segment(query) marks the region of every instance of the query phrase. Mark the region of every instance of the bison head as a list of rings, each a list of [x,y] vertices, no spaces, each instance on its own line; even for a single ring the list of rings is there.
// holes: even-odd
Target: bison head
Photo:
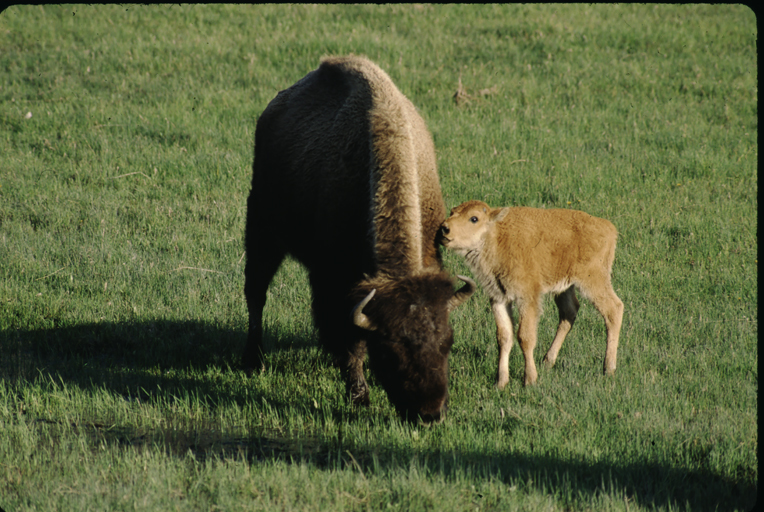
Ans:
[[[448,322],[449,313],[468,298],[475,291],[475,283],[467,277],[459,276],[466,284],[458,291],[454,292],[452,280],[444,272],[426,272],[398,278],[378,277],[363,281],[355,291],[360,296],[365,296],[354,309],[353,320],[356,325],[365,329],[370,368],[400,415],[410,421],[420,419],[425,422],[439,421],[446,408],[448,397],[448,358],[453,342],[453,333]]]

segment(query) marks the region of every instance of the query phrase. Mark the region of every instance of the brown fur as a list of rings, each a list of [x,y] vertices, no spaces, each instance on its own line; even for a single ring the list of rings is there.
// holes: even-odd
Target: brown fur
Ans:
[[[555,338],[545,357],[546,367],[553,367],[561,346],[575,319],[579,306],[574,289],[578,288],[595,306],[604,317],[607,329],[607,345],[604,369],[605,374],[615,373],[616,356],[624,305],[612,289],[611,280],[617,234],[616,228],[610,222],[579,211],[562,209],[541,209],[522,207],[492,209],[483,201],[468,201],[451,210],[451,216],[442,224],[442,244],[466,258],[467,263],[489,296],[496,323],[499,348],[498,386],[501,390],[508,382],[508,359],[512,344],[513,329],[511,319],[512,303],[517,304],[520,316],[518,336],[525,360],[525,385],[535,383],[537,376],[533,355],[536,341],[542,294],[552,293],[561,316]]]
[[[246,237],[247,261],[245,290],[250,314],[249,336],[242,363],[250,371],[262,365],[262,312],[269,283],[285,254],[291,254],[308,268],[313,295],[313,313],[323,346],[333,355],[342,370],[353,404],[368,404],[370,395],[363,373],[363,361],[368,348],[371,366],[401,414],[433,420],[439,417],[447,396],[447,352],[435,363],[430,355],[439,351],[419,350],[417,346],[450,346],[451,331],[447,323],[447,304],[455,295],[451,278],[443,271],[436,236],[445,215],[432,139],[416,109],[379,67],[361,56],[324,58],[319,67],[274,98],[257,121],[251,194],[248,200]],[[417,315],[408,313],[401,317],[385,311],[405,311],[416,302],[434,310],[427,328],[411,329]],[[351,311],[372,290],[377,290],[365,305],[355,308],[371,329],[360,329],[353,325]],[[469,285],[456,296],[469,296]],[[444,297],[434,297],[431,290],[438,290]],[[385,352],[383,345],[399,347]],[[387,363],[375,365],[375,356]],[[406,394],[397,391],[400,384],[406,388]]]

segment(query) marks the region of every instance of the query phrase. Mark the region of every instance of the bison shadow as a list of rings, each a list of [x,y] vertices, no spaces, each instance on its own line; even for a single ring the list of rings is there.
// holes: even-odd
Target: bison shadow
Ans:
[[[221,389],[204,380],[189,377],[188,369],[201,370],[216,367],[223,371],[239,371],[239,361],[246,339],[246,332],[199,322],[158,320],[148,322],[100,323],[35,330],[0,330],[0,377],[7,382],[22,380],[31,381],[42,375],[60,383],[76,385],[84,389],[104,389],[127,397],[149,399],[155,394],[151,390],[186,391],[216,399],[232,399],[239,401],[269,399],[265,396],[221,396]],[[318,348],[317,342],[308,335],[273,333],[265,337],[266,349],[277,363],[271,371],[287,372],[284,362],[289,357],[283,353],[312,346]]]
[[[181,457],[191,449],[198,458],[241,456],[253,464],[268,460],[310,464],[325,470],[356,466],[365,472],[407,470],[413,458],[450,480],[459,481],[465,473],[484,475],[484,479],[497,479],[510,486],[532,480],[538,488],[553,489],[562,484],[584,495],[595,496],[614,489],[642,506],[663,508],[688,506],[693,510],[735,510],[752,508],[757,498],[757,483],[753,475],[743,475],[735,482],[709,472],[681,470],[663,465],[638,462],[589,464],[585,461],[563,460],[547,453],[517,454],[507,448],[493,452],[445,451],[381,445],[372,449],[359,447],[354,440],[343,438],[342,425],[369,420],[368,415],[358,414],[339,398],[326,412],[341,429],[335,438],[323,439],[307,436],[295,438],[259,429],[223,434],[206,425],[186,425],[171,432],[137,432],[89,425],[93,436],[103,441],[138,447],[168,435],[174,436],[160,444]],[[0,377],[7,383],[36,379],[40,376],[87,389],[105,389],[131,400],[160,400],[163,393],[177,392],[209,397],[210,408],[220,401],[263,403],[280,412],[294,409],[295,404],[282,402],[266,392],[225,391],[209,380],[186,377],[190,372],[172,370],[219,368],[223,371],[238,371],[238,361],[246,339],[246,332],[192,321],[182,322],[160,320],[142,323],[103,323],[37,330],[0,331]],[[312,335],[266,334],[265,343],[271,359],[282,363],[272,365],[270,372],[288,375],[289,351],[319,346]],[[330,364],[328,357],[319,354],[317,364]],[[478,503],[483,497],[477,492],[473,500]],[[388,421],[400,421],[393,413]],[[57,419],[39,419],[47,423]],[[505,427],[512,430],[511,420]]]

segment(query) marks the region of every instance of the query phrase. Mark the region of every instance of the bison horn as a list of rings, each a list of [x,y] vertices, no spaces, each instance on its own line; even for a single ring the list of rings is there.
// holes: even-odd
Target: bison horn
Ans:
[[[458,278],[466,283],[462,288],[455,292],[453,296],[449,299],[447,307],[449,312],[451,312],[467,300],[474,292],[476,288],[476,285],[474,281],[468,277],[461,275],[457,275]]]
[[[377,329],[377,326],[370,320],[368,316],[363,313],[363,309],[373,297],[376,293],[376,289],[372,289],[372,291],[361,301],[356,305],[353,311],[353,323],[357,326],[367,330],[373,331]]]

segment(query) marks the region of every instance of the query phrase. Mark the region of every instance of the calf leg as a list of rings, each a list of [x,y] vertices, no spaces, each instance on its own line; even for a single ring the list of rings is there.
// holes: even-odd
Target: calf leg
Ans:
[[[523,352],[525,363],[525,372],[524,385],[531,385],[535,383],[537,379],[537,372],[533,354],[537,340],[537,331],[539,311],[539,301],[537,296],[522,305],[518,333],[518,337],[521,348]]]
[[[492,301],[491,305],[497,328],[497,337],[499,356],[497,379],[496,385],[499,390],[503,389],[509,381],[508,362],[510,353],[513,343],[513,328],[511,318],[511,305],[504,302],[496,302]]]
[[[261,370],[263,366],[263,351],[262,340],[263,334],[262,315],[266,300],[267,289],[284,256],[283,252],[276,251],[248,250],[245,272],[245,293],[249,315],[249,325],[248,338],[242,358],[242,367],[250,377],[255,370]]]
[[[560,349],[576,318],[580,306],[575,294],[575,287],[571,286],[564,292],[554,297],[559,313],[559,322],[556,334],[552,344],[545,356],[544,363],[547,368],[551,368],[555,363]]]
[[[607,332],[607,337],[606,354],[603,369],[604,373],[608,375],[614,374],[616,366],[617,351],[624,307],[622,302],[615,293],[610,283],[609,276],[605,276],[601,283],[590,287],[589,295],[594,305],[603,317],[605,321]]]
[[[607,337],[606,356],[605,358],[603,372],[608,375],[614,374],[616,367],[617,350],[618,346],[624,308],[623,302],[617,296],[611,287],[610,289],[609,299],[603,309],[599,309],[605,319],[607,331]]]

